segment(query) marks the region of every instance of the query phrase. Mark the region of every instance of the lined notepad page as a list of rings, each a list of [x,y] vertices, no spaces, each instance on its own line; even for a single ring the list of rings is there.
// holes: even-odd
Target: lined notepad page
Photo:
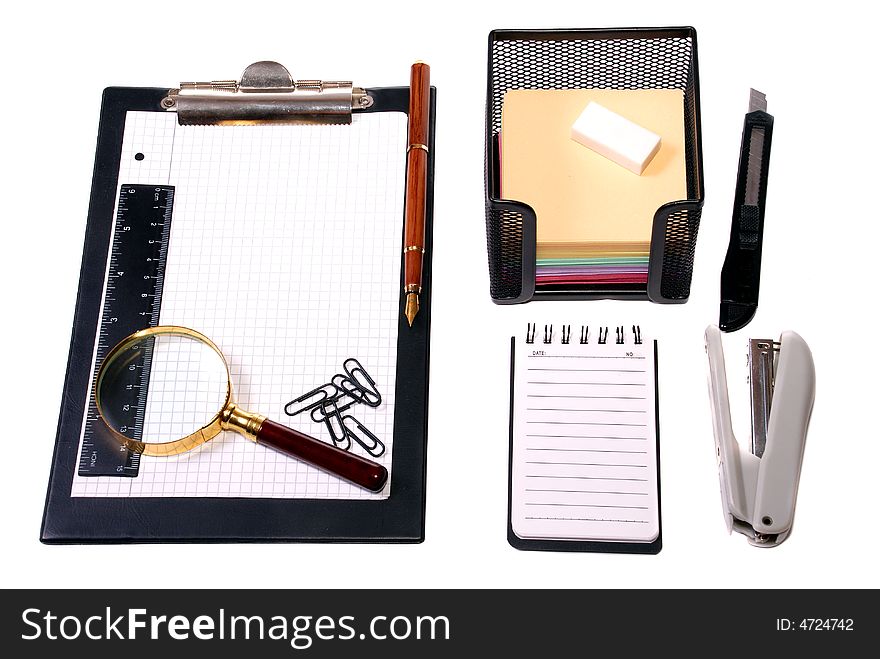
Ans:
[[[533,344],[527,344],[524,337],[515,338],[514,411],[512,465],[511,522],[514,533],[522,539],[541,539],[652,542],[659,534],[655,371],[654,342],[645,339],[643,345],[633,345],[630,337],[625,345],[616,345],[612,327],[607,344],[599,345],[591,334],[589,344],[580,344],[576,328],[570,343],[564,346],[556,335],[550,344],[544,344],[539,332]]]
[[[304,414],[290,419],[282,413],[286,402],[324,383],[340,372],[345,358],[356,357],[377,382],[384,404],[375,410],[363,405],[352,411],[388,448],[379,461],[391,470],[405,171],[406,115],[397,112],[357,114],[350,126],[178,126],[175,113],[127,112],[118,183],[175,185],[176,189],[159,324],[189,326],[209,336],[227,356],[237,400],[242,407],[329,442],[325,428]],[[143,497],[386,498],[392,482],[378,495],[227,431],[195,451],[169,458],[143,457],[137,478],[74,476],[72,496]],[[157,405],[148,398],[147,417]]]

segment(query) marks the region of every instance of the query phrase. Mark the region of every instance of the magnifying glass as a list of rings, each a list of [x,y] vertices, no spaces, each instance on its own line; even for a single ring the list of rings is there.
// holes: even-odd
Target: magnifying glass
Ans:
[[[95,398],[99,414],[115,438],[129,450],[149,456],[172,456],[192,450],[228,430],[236,431],[252,441],[269,447],[375,492],[380,491],[387,481],[388,473],[385,467],[272,421],[262,415],[245,411],[234,402],[233,389],[228,365],[221,351],[209,338],[194,330],[178,326],[158,326],[136,332],[124,339],[108,353],[99,370],[96,382]],[[143,436],[137,439],[131,436],[136,425]],[[149,396],[149,415],[146,409]]]

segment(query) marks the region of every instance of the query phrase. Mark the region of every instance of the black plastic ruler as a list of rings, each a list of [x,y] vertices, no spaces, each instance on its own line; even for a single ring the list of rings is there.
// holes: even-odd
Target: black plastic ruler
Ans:
[[[174,186],[127,184],[120,187],[119,201],[111,245],[104,297],[98,336],[93,378],[79,461],[78,472],[80,476],[137,476],[141,457],[122,446],[99,417],[94,399],[94,379],[105,357],[114,346],[131,333],[158,324],[171,224],[174,193]],[[119,406],[112,414],[118,432],[135,440],[141,440],[149,379],[149,352],[145,351],[140,363],[131,364],[129,378],[123,384],[126,394],[115,404]]]

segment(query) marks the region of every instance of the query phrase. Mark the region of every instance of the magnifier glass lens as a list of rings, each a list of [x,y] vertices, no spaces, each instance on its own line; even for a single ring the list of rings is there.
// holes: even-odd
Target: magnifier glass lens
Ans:
[[[211,346],[197,339],[186,336],[161,334],[132,340],[113,353],[102,366],[97,384],[96,397],[99,411],[108,425],[124,436],[147,443],[164,443],[188,436],[208,424],[226,403],[228,392],[228,374],[223,359]]]

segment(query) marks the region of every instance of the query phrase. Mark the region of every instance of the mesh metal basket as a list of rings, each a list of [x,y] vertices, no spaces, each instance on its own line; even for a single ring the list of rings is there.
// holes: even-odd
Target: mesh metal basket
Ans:
[[[487,234],[491,297],[498,304],[520,303],[533,299],[647,299],[662,303],[682,303],[688,300],[703,197],[702,165],[696,32],[692,27],[654,29],[574,30],[535,31],[497,30],[489,34],[488,92],[487,96],[485,181]],[[686,199],[661,206],[654,215],[647,285],[584,286],[580,285],[535,286],[536,221],[535,212],[524,203],[500,199],[500,166],[498,144],[504,95],[510,89],[584,89],[589,88],[635,89],[681,89],[685,127]]]

